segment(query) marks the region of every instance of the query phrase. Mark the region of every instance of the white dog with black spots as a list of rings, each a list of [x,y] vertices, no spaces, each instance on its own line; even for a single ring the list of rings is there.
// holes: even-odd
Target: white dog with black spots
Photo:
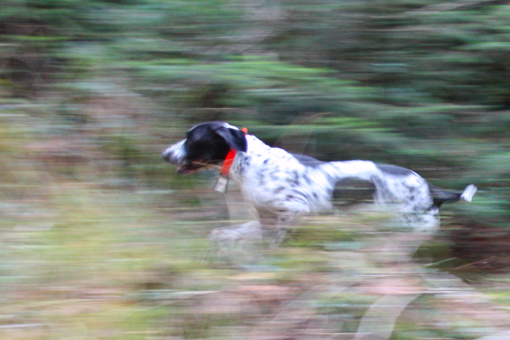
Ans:
[[[374,204],[389,207],[396,212],[402,225],[417,232],[432,233],[439,227],[439,209],[444,202],[466,201],[470,202],[477,189],[474,185],[469,185],[461,192],[451,192],[431,187],[424,178],[413,171],[393,165],[378,164],[371,161],[361,160],[322,162],[308,156],[291,154],[282,149],[268,146],[259,139],[227,123],[214,121],[196,125],[187,132],[185,139],[169,147],[163,152],[162,157],[170,163],[179,167],[178,172],[185,174],[208,168],[217,168],[222,165],[219,190],[224,191],[226,182],[230,179],[236,182],[245,200],[253,205],[258,213],[258,220],[265,224],[275,224],[279,231],[273,240],[274,245],[280,243],[285,235],[285,228],[292,224],[296,216],[334,210],[334,197],[339,188],[339,184],[348,179],[354,179],[368,182],[374,187],[373,198]],[[257,229],[258,223],[250,223],[243,226],[250,232]]]

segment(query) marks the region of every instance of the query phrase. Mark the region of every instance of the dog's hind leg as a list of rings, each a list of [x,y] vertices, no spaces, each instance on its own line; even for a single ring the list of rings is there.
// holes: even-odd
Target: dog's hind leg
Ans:
[[[410,262],[416,251],[421,247],[423,243],[431,239],[434,235],[440,225],[439,213],[439,209],[432,209],[425,212],[403,212],[399,214],[396,221],[397,231],[393,236],[388,239],[381,253],[385,255],[385,260],[391,262]]]

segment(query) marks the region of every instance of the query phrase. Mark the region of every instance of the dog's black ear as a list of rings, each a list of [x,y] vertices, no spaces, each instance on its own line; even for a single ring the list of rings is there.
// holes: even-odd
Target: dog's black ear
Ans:
[[[230,147],[240,151],[246,152],[247,148],[247,144],[245,134],[243,131],[233,128],[229,128],[225,126],[222,126],[214,130],[217,134],[224,138],[224,139]]]

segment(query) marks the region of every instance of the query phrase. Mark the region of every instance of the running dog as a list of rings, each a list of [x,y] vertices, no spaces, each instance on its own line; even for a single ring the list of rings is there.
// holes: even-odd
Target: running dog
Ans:
[[[452,192],[432,187],[419,175],[413,171],[393,165],[377,164],[371,161],[359,160],[323,162],[308,156],[292,154],[282,149],[270,147],[254,136],[236,127],[224,122],[213,121],[196,125],[187,132],[185,139],[167,148],[161,155],[166,161],[178,167],[178,173],[189,174],[202,169],[221,167],[221,174],[217,187],[219,191],[225,191],[226,184],[230,178],[237,183],[245,200],[253,204],[258,213],[260,221],[264,217],[271,216],[282,229],[291,224],[295,217],[333,209],[333,200],[340,183],[348,179],[355,179],[372,183],[375,190],[373,197],[374,204],[391,207],[398,214],[400,222],[418,232],[432,232],[439,227],[439,209],[444,202],[466,201],[470,202],[477,189],[473,184],[469,185],[461,192]]]

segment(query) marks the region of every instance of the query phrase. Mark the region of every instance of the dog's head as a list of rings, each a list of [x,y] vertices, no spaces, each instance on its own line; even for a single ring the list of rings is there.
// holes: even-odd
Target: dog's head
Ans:
[[[236,127],[223,122],[218,122],[214,121],[196,125],[187,132],[185,139],[171,146],[164,151],[162,156],[165,160],[174,165],[179,166],[178,172],[184,174],[189,174],[212,165],[218,165],[222,163],[231,149],[245,152],[247,148],[245,133]]]

